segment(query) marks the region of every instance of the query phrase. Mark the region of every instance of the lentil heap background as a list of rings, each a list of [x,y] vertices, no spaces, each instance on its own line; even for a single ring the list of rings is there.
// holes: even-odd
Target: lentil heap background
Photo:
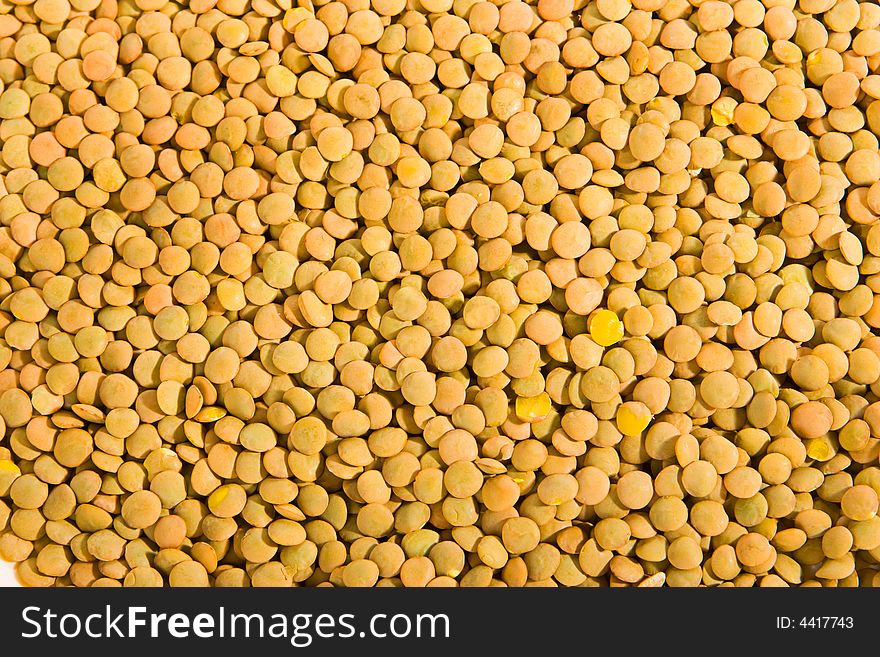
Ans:
[[[880,7],[875,1],[815,0],[291,0],[0,0],[0,553],[27,586],[869,586],[878,581],[880,454],[880,225]]]

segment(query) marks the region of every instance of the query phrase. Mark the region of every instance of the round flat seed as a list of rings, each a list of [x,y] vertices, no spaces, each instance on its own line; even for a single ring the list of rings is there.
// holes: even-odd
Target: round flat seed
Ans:
[[[590,319],[590,337],[598,344],[605,347],[613,345],[622,339],[624,334],[624,326],[615,313],[609,310],[600,310]]]

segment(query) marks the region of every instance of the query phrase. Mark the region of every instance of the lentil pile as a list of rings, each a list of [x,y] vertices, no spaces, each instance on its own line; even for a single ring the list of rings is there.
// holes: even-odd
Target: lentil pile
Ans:
[[[22,583],[34,586],[851,586],[880,584],[880,335],[880,5],[854,0],[300,0],[0,0],[0,558],[15,562]]]

